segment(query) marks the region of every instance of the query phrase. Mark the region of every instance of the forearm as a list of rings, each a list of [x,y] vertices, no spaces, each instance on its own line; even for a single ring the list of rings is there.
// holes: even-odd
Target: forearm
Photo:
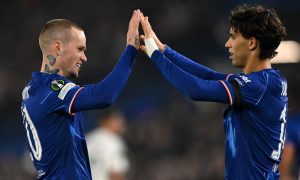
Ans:
[[[124,87],[129,77],[134,61],[137,51],[133,46],[129,45],[123,53],[118,62],[115,66],[113,70],[101,81],[95,84],[84,87],[82,89],[78,94],[74,101],[74,104],[72,108],[72,112],[76,112],[84,110],[104,108],[112,104],[117,98]]]
[[[195,76],[185,71],[177,66],[167,58],[160,52],[157,50],[152,54],[151,59],[156,65],[167,80],[171,82],[176,88],[184,94],[192,99],[196,100],[205,101],[209,101],[225,103],[232,104],[228,97],[228,94],[221,83],[217,81],[209,80],[205,80]]]
[[[190,59],[184,56],[167,46],[163,52],[166,57],[176,65],[187,72],[202,79],[211,80],[217,80],[226,79],[226,77],[227,75],[222,73],[216,72],[211,69],[207,67],[197,63]]]

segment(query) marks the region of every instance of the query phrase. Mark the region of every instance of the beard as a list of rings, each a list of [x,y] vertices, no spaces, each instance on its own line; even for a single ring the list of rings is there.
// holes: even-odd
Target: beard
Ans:
[[[74,79],[78,78],[79,74],[77,73],[70,73],[70,78]]]

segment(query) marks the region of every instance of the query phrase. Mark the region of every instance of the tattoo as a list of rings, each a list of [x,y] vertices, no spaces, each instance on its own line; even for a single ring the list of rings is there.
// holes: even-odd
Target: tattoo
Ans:
[[[45,64],[45,72],[49,73],[50,74],[57,74],[59,71],[59,69],[56,69],[50,70],[50,68],[48,64]]]
[[[138,34],[135,38],[135,44],[138,48],[140,44],[140,42],[139,35]]]
[[[52,67],[55,63],[56,61],[56,58],[52,55],[48,55],[47,57],[49,61],[49,63]]]

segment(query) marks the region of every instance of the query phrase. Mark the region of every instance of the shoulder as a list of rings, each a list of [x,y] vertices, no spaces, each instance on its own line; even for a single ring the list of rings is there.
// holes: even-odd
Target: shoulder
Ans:
[[[240,87],[246,87],[256,89],[264,89],[268,86],[273,85],[278,83],[281,84],[281,82],[286,82],[285,78],[281,77],[279,72],[275,70],[271,69],[267,69],[269,70],[258,71],[260,72],[255,72],[245,75],[247,74],[239,74],[231,75],[228,80],[231,81],[235,80],[236,81],[237,81]]]
[[[238,84],[240,88],[247,89],[253,89],[253,90],[257,89],[261,89],[266,85],[268,80],[260,74],[254,73],[247,75],[243,74],[239,74],[231,75],[228,80],[229,82],[236,81]]]
[[[73,87],[77,85],[64,77],[57,75],[53,75],[51,76],[47,79],[46,85],[49,87],[50,90],[55,92],[59,92],[63,89],[67,87],[71,86]]]
[[[59,99],[60,100],[64,100],[68,92],[72,89],[74,89],[75,92],[77,90],[72,87],[75,87],[77,85],[66,78],[62,76],[55,74],[53,74],[41,73],[40,77],[37,80],[35,87],[36,91],[38,91],[45,101],[50,102],[48,101],[53,101],[53,102]]]
[[[273,91],[276,90],[280,95],[281,91],[281,85],[282,87],[281,83],[280,85],[281,79],[276,72],[275,74],[272,69],[268,70],[265,70],[248,74],[239,74],[231,75],[228,79],[228,80],[231,84],[235,83],[241,95],[241,102],[248,104],[250,104],[257,105],[264,96],[266,94],[270,94],[265,92],[269,91]]]
[[[58,97],[59,99],[63,100],[68,92],[77,85],[68,79],[62,76],[55,74],[49,74],[48,77],[45,77],[44,87],[46,91],[50,93],[54,96]]]
[[[63,87],[69,83],[75,84],[71,82],[71,81],[64,77],[57,74],[51,74],[38,72],[34,72],[36,73],[33,73],[31,83],[30,81],[30,86],[38,87],[36,88],[39,90],[43,90],[48,91],[59,92]]]

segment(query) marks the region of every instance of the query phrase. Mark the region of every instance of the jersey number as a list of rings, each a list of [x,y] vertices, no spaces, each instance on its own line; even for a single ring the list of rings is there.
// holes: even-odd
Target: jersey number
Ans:
[[[284,145],[285,138],[285,134],[286,118],[286,112],[287,110],[286,103],[281,113],[280,119],[281,123],[280,136],[280,141],[278,145],[278,150],[274,150],[272,153],[271,157],[275,160],[278,160],[279,159]]]
[[[42,157],[42,148],[40,140],[36,129],[30,117],[26,107],[27,106],[23,105],[22,108],[23,123],[24,123],[27,135],[28,140],[30,147],[35,159],[39,161]],[[33,139],[33,143],[32,141]]]

